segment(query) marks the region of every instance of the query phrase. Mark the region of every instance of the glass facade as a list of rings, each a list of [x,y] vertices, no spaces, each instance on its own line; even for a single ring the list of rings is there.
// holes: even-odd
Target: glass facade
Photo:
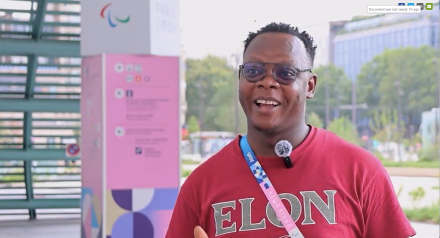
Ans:
[[[337,34],[332,43],[334,48],[333,63],[337,66],[343,68],[348,77],[353,81],[355,81],[363,65],[367,63],[387,49],[392,49],[408,47],[419,47],[423,45],[439,48],[439,11],[424,11],[419,15],[394,14],[356,22],[350,22],[345,24],[344,29],[345,33]],[[356,126],[362,134],[369,128],[369,118],[362,116],[362,110],[358,109]],[[420,119],[416,117],[411,120],[415,123],[420,123]]]
[[[413,47],[419,47],[423,45],[428,45],[434,47],[439,48],[439,11],[432,11],[429,21],[424,17],[409,23],[398,24],[387,26],[379,26],[367,30],[371,32],[370,34],[364,34],[362,30],[346,33],[342,36],[349,35],[344,39],[336,37],[333,43],[334,50],[333,61],[335,65],[343,68],[350,79],[354,81],[361,70],[362,65],[372,60],[375,56],[380,54],[386,49],[392,49],[412,46]],[[427,24],[420,24],[421,21]],[[350,25],[350,30],[354,27]]]

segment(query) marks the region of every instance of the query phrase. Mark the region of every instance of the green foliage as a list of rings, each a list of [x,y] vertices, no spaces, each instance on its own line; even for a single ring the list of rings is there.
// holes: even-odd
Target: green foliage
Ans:
[[[0,182],[6,184],[14,183],[15,182],[20,181],[24,181],[24,175],[3,175],[5,176],[0,176]]]
[[[189,159],[182,159],[182,164],[191,165],[201,164],[200,163],[200,162]]]
[[[246,121],[240,105],[236,101],[236,94],[238,89],[236,87],[238,80],[235,70],[227,64],[226,59],[213,56],[209,56],[203,59],[188,59],[186,63],[187,67],[186,73],[187,85],[186,95],[188,106],[187,118],[189,124],[190,118],[195,117],[200,119],[200,113],[203,113],[202,118],[203,130],[229,131],[234,132],[236,123],[235,118],[236,104],[238,108],[240,122],[239,123],[241,132],[246,130]]]
[[[366,103],[371,108],[385,111],[398,109],[398,99],[402,109],[402,117],[407,118],[412,118],[419,115],[422,111],[426,111],[436,106],[435,91],[435,76],[437,67],[433,62],[439,50],[426,46],[418,48],[410,47],[402,49],[385,50],[385,52],[375,57],[371,62],[364,64],[357,79],[357,98],[359,103]],[[409,119],[405,126],[407,131],[413,122]],[[373,111],[367,114],[372,115]],[[414,126],[418,129],[418,124]]]
[[[192,170],[184,169],[182,169],[181,172],[181,177],[184,178],[189,176],[192,172]]]
[[[402,138],[404,134],[403,132],[405,127],[402,119],[400,122],[400,127],[397,125],[399,124],[397,110],[375,110],[372,114],[372,119],[370,122],[370,127],[374,133],[373,139],[375,139],[381,142],[398,141]]]
[[[418,208],[408,209],[404,209],[404,211],[409,220],[413,221],[426,222],[431,222],[439,225],[440,219],[439,215],[440,211],[439,203],[437,201],[437,204],[432,204],[434,205]]]
[[[417,187],[419,188],[413,190],[409,192],[409,195],[412,201],[414,207],[424,198],[426,193],[423,187]]]
[[[378,17],[383,16],[383,14],[380,14],[372,16],[361,15],[353,16],[351,20],[351,22],[364,20]]]
[[[439,149],[439,145],[435,145],[435,144],[433,145],[429,145],[423,148],[420,153],[419,156],[420,161],[433,161],[437,163],[437,165],[440,159]]]
[[[312,113],[309,113],[306,119],[307,123],[315,127],[322,128],[324,127],[324,125],[320,117],[314,112],[310,112]]]
[[[404,139],[403,142],[405,146],[410,147],[408,146],[413,146],[417,144],[421,144],[422,142],[421,136],[420,132],[415,133],[412,137],[408,139]]]
[[[373,154],[375,154],[373,155],[381,161],[385,161],[387,160],[383,157],[382,153],[378,152],[380,151],[375,150]]]
[[[398,167],[417,168],[439,168],[439,162],[437,161],[403,161],[405,162],[398,161],[394,161],[382,159],[381,161],[384,167]]]
[[[397,197],[401,197],[400,196],[403,190],[403,185],[401,185],[398,190],[396,194],[397,194]]]
[[[187,123],[188,127],[188,132],[191,133],[197,132],[200,131],[199,123],[197,117],[193,115],[192,114],[189,118]]]
[[[334,109],[335,111],[338,105],[344,105],[351,104],[351,94],[352,84],[344,72],[342,68],[337,67],[332,64],[330,65],[320,66],[312,71],[317,75],[317,84],[315,93],[314,98],[307,100],[307,109],[310,112],[315,112],[320,117],[321,121],[325,122],[325,102],[328,101],[330,109],[330,114],[333,115]],[[338,112],[340,116],[346,116],[350,115],[350,111],[346,110]],[[326,100],[326,86],[328,89],[328,97]]]
[[[351,121],[345,117],[341,117],[331,122],[329,126],[328,130],[334,133],[347,141],[357,145],[360,143],[357,131]]]

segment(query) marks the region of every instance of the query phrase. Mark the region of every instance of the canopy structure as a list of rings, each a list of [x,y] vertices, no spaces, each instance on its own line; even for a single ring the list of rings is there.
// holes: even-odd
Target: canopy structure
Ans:
[[[66,152],[66,146],[80,143],[80,116],[79,112],[80,84],[80,52],[79,48],[80,26],[80,2],[68,0],[1,0],[0,5],[0,220],[11,219],[34,219],[38,216],[54,216],[70,214],[76,217],[79,212],[80,185],[80,164],[79,157],[70,157]]]

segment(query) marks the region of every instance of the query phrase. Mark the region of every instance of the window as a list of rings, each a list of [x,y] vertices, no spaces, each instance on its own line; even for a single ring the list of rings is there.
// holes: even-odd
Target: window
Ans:
[[[396,45],[399,49],[402,45],[402,31],[398,31],[397,34],[396,41]]]
[[[403,38],[402,36],[403,42],[403,46],[405,47],[409,45],[408,42],[408,30],[403,30],[402,32]]]
[[[409,31],[408,39],[409,43],[409,45],[414,46],[416,46],[415,33],[415,29],[413,28],[412,27]]]
[[[439,41],[438,34],[438,27],[436,27],[432,26],[431,36],[432,42],[431,46],[432,45],[434,47],[438,47],[438,39]]]
[[[430,45],[431,45],[429,41],[430,37],[429,31],[429,27],[427,26],[426,25],[423,29],[422,40],[423,44]]]

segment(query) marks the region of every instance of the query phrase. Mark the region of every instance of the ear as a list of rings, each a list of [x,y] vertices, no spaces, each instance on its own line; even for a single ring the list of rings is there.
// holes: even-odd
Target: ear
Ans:
[[[316,74],[312,74],[308,81],[307,86],[306,98],[309,99],[313,98],[314,96],[317,84],[317,76]]]

